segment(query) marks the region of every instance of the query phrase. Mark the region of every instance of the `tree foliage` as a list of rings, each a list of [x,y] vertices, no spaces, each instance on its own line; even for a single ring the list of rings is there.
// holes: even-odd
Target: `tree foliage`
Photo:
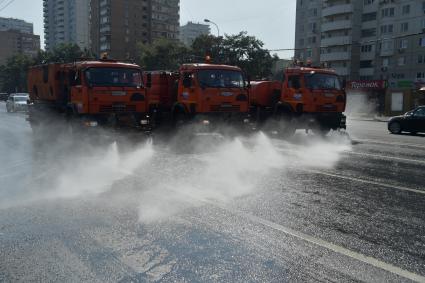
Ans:
[[[0,91],[9,93],[17,91],[22,92],[27,91],[27,74],[29,67],[36,65],[51,63],[66,63],[73,62],[82,58],[93,58],[94,56],[88,51],[82,51],[77,44],[61,44],[51,51],[39,51],[36,57],[32,58],[26,55],[18,54],[8,58],[6,64],[0,67]]]
[[[214,63],[233,65],[241,67],[245,72],[255,78],[264,78],[270,76],[273,63],[278,59],[276,56],[271,56],[268,50],[264,49],[264,43],[252,36],[248,36],[246,32],[242,32],[236,35],[226,35],[223,37],[217,37],[210,35],[202,35],[196,39],[190,48],[184,46],[173,41],[162,40],[157,42],[150,46],[146,45],[140,45],[139,52],[139,62],[145,69],[150,70],[169,69],[173,70],[177,69],[180,64],[194,62],[204,62],[206,55],[210,55]]]
[[[139,55],[136,62],[146,70],[173,70],[177,69],[180,63],[184,62],[189,55],[190,51],[187,47],[182,44],[177,42],[164,39],[159,39],[150,45],[146,44],[139,44]]]

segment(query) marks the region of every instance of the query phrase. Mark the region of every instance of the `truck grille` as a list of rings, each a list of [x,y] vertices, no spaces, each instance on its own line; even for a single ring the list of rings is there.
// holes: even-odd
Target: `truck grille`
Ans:
[[[213,105],[211,106],[210,107],[210,111],[213,112],[240,112],[240,106],[238,105]]]
[[[100,112],[103,113],[115,113],[132,112],[136,112],[136,106],[134,105],[101,105],[100,108]]]

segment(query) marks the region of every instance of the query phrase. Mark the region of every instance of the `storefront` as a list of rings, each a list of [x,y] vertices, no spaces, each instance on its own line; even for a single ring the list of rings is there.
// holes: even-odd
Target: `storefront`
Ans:
[[[346,86],[347,86],[348,99],[349,103],[349,111],[365,114],[381,115],[385,114],[385,101],[387,89],[387,81],[383,80],[370,80],[366,81],[360,80],[355,81],[348,81]]]
[[[421,105],[425,105],[425,82],[418,82],[406,80],[400,80],[391,82],[386,95],[385,114],[389,116],[399,115],[409,111]]]

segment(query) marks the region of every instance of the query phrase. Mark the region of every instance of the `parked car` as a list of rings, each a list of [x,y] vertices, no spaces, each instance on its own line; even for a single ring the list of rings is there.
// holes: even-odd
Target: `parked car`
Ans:
[[[9,96],[9,94],[7,93],[0,93],[0,101],[7,101],[7,100]]]
[[[413,134],[420,132],[425,132],[425,106],[420,106],[414,110],[410,111],[405,114],[401,116],[397,116],[390,119],[388,123],[388,127],[389,131],[393,134],[399,134],[403,132],[409,132]]]
[[[7,112],[28,111],[28,106],[27,102],[29,98],[29,94],[25,93],[16,93],[10,95],[6,103],[6,106]]]

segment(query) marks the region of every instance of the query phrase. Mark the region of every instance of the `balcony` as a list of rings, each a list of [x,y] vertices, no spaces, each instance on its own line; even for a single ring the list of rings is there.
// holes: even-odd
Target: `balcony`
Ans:
[[[346,76],[350,75],[350,69],[347,67],[337,67],[333,68],[330,69],[336,70],[334,71],[340,76]]]
[[[344,61],[351,60],[351,56],[350,52],[330,52],[332,53],[321,54],[320,60],[323,61]]]
[[[325,38],[321,40],[321,46],[323,47],[332,46],[336,46],[347,45],[351,44],[352,39],[351,36],[337,36],[335,37]]]
[[[349,20],[342,20],[344,21],[339,21],[329,22],[323,23],[321,27],[321,31],[324,32],[337,30],[350,29],[352,28],[352,22]]]
[[[322,13],[322,17],[326,17],[336,15],[350,13],[352,13],[354,9],[352,4],[340,4],[342,5],[337,5],[329,7],[323,8]]]

